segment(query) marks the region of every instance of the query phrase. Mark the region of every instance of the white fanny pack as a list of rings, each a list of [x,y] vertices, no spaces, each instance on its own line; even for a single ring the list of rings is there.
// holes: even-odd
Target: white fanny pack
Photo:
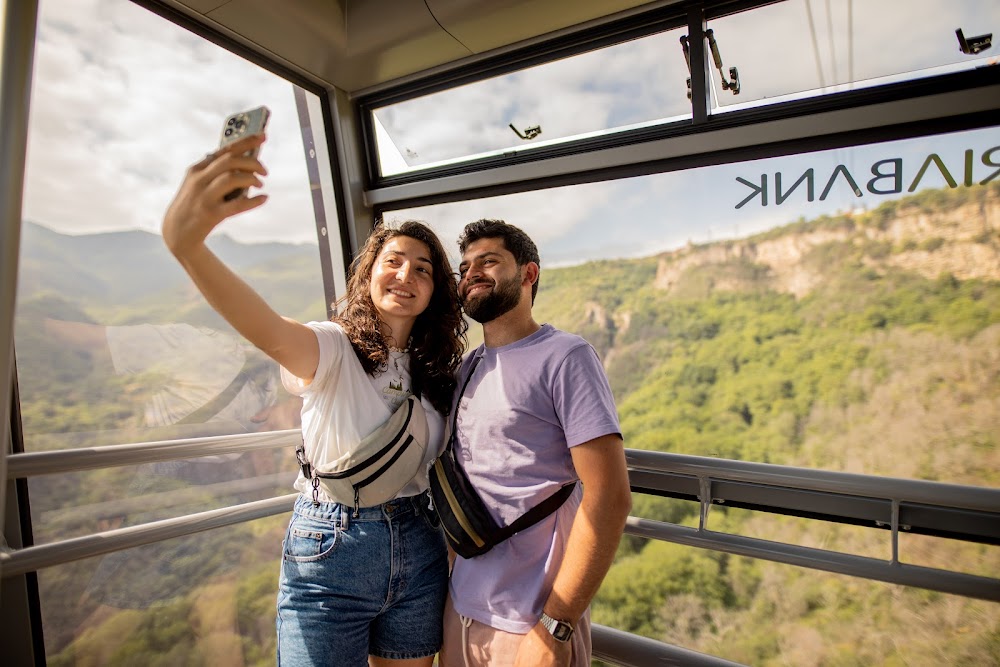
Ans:
[[[366,437],[350,452],[333,461],[313,465],[306,459],[304,443],[297,447],[296,456],[305,477],[310,480],[313,491],[313,503],[319,505],[318,489],[322,488],[329,498],[344,505],[353,506],[356,516],[358,508],[375,506],[391,500],[413,478],[423,465],[429,439],[429,430],[426,416],[421,403],[417,397],[410,395],[396,410],[386,422]]]

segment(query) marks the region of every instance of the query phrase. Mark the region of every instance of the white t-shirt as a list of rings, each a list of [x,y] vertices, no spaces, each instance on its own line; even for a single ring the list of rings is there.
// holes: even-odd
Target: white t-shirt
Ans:
[[[312,462],[334,460],[346,454],[366,436],[387,420],[410,391],[409,354],[392,353],[386,370],[375,376],[367,375],[357,358],[346,334],[338,324],[331,322],[309,322],[308,326],[316,333],[320,354],[315,377],[308,385],[282,367],[281,377],[286,390],[302,397],[302,429],[307,459]],[[444,419],[424,396],[421,401],[426,413],[430,437],[424,467],[395,497],[412,496],[426,491],[429,486],[427,468],[443,450]],[[294,487],[303,493],[312,494],[311,486],[300,472]],[[334,502],[319,489],[320,502]]]

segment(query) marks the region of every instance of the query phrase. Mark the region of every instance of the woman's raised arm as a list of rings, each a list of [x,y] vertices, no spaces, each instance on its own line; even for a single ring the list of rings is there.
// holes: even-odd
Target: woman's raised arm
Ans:
[[[305,380],[313,379],[319,360],[319,347],[314,333],[306,325],[278,315],[253,289],[222,262],[205,244],[208,234],[225,219],[261,206],[267,199],[266,195],[243,196],[227,201],[224,196],[235,189],[262,186],[261,176],[266,175],[266,170],[256,158],[245,155],[247,151],[260,145],[265,139],[263,134],[242,139],[213,153],[189,168],[178,192],[165,214],[162,230],[165,243],[211,306],[245,338],[295,375]]]

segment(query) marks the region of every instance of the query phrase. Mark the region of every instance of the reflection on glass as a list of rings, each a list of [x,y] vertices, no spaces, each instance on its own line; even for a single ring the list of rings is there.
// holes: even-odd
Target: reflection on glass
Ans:
[[[28,480],[31,503],[34,544],[41,544],[265,499],[291,492],[297,469],[294,459],[285,447],[222,455],[34,477]]]
[[[273,663],[275,648],[275,602],[280,554],[279,545],[287,522],[286,517],[274,517],[220,529],[40,571],[38,575],[47,663],[53,666],[112,664],[133,665],[244,665]]]
[[[154,440],[297,428],[300,401],[281,390],[277,365],[233,333],[181,323],[104,326],[86,321],[74,321],[47,316],[42,306],[55,307],[35,300],[25,304],[18,322],[24,343],[20,356],[26,369],[40,375],[46,371],[32,366],[46,364],[51,380],[45,384],[28,380],[22,394],[22,419],[37,448],[47,449],[111,443],[126,436]],[[51,420],[60,405],[80,409],[87,404],[91,410],[77,414],[73,425],[82,431],[67,433],[52,428]]]
[[[965,35],[1000,34],[1000,3],[978,0],[881,0],[877,2],[846,0],[788,0],[709,21],[725,63],[721,75],[730,80],[729,66],[737,67],[740,81],[739,95],[723,90],[720,72],[713,66],[713,106],[738,108],[765,100],[772,102],[799,96],[810,96],[998,64],[996,48],[966,54],[961,52],[955,29],[963,29]]]
[[[465,159],[518,152],[610,131],[677,120],[691,115],[684,82],[688,75],[679,42],[680,30],[673,30],[373,110],[381,174],[387,176]]]

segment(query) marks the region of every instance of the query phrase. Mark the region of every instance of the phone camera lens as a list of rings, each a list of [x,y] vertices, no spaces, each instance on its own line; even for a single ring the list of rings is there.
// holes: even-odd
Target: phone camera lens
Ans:
[[[227,123],[227,125],[232,126],[236,121],[236,119],[234,118],[230,118]]]
[[[233,134],[233,129],[231,128],[226,128],[224,134],[227,137]]]
[[[243,130],[246,126],[246,122],[241,119],[236,122],[236,126],[237,130]]]

